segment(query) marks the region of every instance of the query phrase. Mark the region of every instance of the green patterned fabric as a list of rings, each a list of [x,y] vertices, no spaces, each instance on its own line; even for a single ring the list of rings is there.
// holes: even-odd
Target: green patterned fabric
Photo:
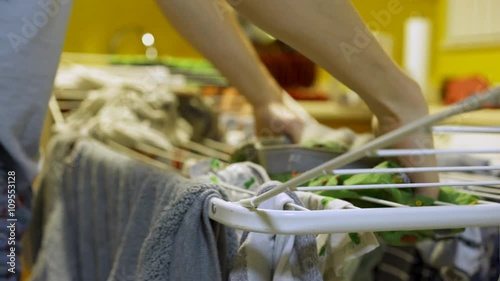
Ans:
[[[400,189],[390,188],[388,189],[346,190],[337,190],[319,191],[315,193],[323,196],[341,199],[350,201],[358,207],[367,208],[386,207],[381,205],[364,201],[359,199],[362,195],[390,201],[405,205],[416,207],[423,206],[430,206],[434,205],[435,200],[427,197],[414,195],[412,189]],[[407,182],[408,180],[405,175],[397,173],[395,174],[359,174],[347,176],[323,175],[309,182],[308,186],[362,185],[371,184],[394,184]],[[434,230],[419,230],[417,231],[390,231],[377,233],[384,241],[391,245],[411,245],[428,238],[434,237]],[[441,187],[438,200],[444,202],[460,205],[464,205],[475,204],[479,198],[472,195],[457,192],[454,188],[446,187]],[[374,168],[397,168],[399,167],[395,162],[385,161]],[[453,229],[447,231],[450,233],[455,233],[463,231],[463,229]]]

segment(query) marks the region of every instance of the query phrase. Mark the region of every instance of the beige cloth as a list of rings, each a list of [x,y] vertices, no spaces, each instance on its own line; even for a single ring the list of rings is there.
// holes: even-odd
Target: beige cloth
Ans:
[[[304,122],[304,130],[303,130],[300,142],[305,143],[312,141],[316,143],[325,143],[330,141],[334,141],[348,148],[353,149],[365,144],[375,137],[371,134],[357,134],[347,128],[332,129],[319,123],[296,101],[288,94],[285,92],[283,95],[284,104]]]
[[[379,246],[379,244],[374,234],[370,232],[357,233],[360,239],[360,244],[355,244],[351,239],[348,233],[343,233],[321,234],[316,237],[317,247],[321,272],[324,280],[331,281],[342,280],[350,263],[364,255],[372,251]],[[305,207],[311,210],[337,210],[349,208],[352,204],[344,200],[329,198],[308,192],[295,192]],[[334,221],[330,223],[338,223]]]

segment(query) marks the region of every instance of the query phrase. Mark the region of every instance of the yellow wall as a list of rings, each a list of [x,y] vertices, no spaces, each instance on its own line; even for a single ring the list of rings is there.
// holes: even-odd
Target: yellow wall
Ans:
[[[71,17],[65,44],[65,51],[70,52],[101,53],[107,53],[109,41],[114,33],[121,28],[142,26],[146,30],[153,33],[157,38],[157,47],[161,55],[194,56],[200,56],[186,41],[182,39],[161,14],[153,1],[144,1],[139,4],[134,1],[117,1],[77,0],[74,4],[73,12]],[[366,21],[373,21],[381,24],[381,31],[387,32],[394,36],[395,42],[395,57],[397,61],[401,60],[403,22],[408,16],[417,14],[430,17],[434,16],[434,9],[433,0],[421,0],[417,1],[403,0],[352,0]],[[396,15],[392,15],[388,24],[377,19],[374,13],[380,13],[387,9],[390,1],[398,1],[402,8],[402,12]],[[121,53],[139,53],[143,50],[137,43],[137,37],[130,32],[121,46]]]
[[[200,55],[184,40],[179,35],[165,19],[157,7],[154,1],[150,0],[142,1],[120,1],[76,0],[74,4],[64,48],[65,52],[103,53],[107,53],[109,42],[115,32],[120,29],[126,27],[143,27],[145,31],[153,33],[156,38],[156,46],[160,55],[171,55],[187,57],[199,57]],[[119,49],[119,53],[140,53],[144,51],[144,48],[140,46],[140,36],[133,33],[127,33]]]
[[[363,18],[373,30],[373,26],[381,27],[380,31],[390,34],[393,38],[394,42],[394,59],[400,64],[402,60],[403,39],[404,23],[407,18],[411,16],[421,16],[431,18],[435,18],[435,0],[351,0]],[[390,12],[391,18],[387,21],[381,19],[380,15],[396,9],[390,9],[391,5],[396,5],[397,9],[402,11],[396,14]],[[372,24],[372,22],[378,23],[379,25]]]
[[[491,82],[500,83],[500,47],[494,48],[479,48],[464,50],[445,50],[440,46],[445,37],[446,11],[446,0],[436,0],[436,12],[435,23],[437,36],[438,40],[435,44],[435,66],[433,70],[433,80],[436,84],[449,77],[477,74],[481,74],[487,77]]]
[[[394,57],[397,62],[401,62],[402,57],[404,21],[410,16],[419,15],[433,19],[433,50],[431,68],[431,80],[435,89],[439,88],[443,79],[451,76],[481,73],[486,75],[491,81],[500,82],[500,48],[478,49],[463,51],[454,51],[444,50],[439,46],[444,37],[446,0],[352,0],[352,1],[366,22],[378,23],[380,30],[393,36],[394,42]],[[76,0],[71,18],[64,50],[68,52],[107,53],[109,42],[113,34],[121,28],[142,26],[145,31],[151,32],[156,36],[159,55],[167,55],[189,57],[200,57],[199,53],[194,50],[186,41],[182,39],[160,13],[154,1],[143,1],[139,3],[135,1],[116,1]],[[119,53],[142,53],[144,48],[139,45],[138,35],[129,33],[119,49]],[[387,22],[377,19],[376,15],[389,10],[389,6],[397,2],[401,7],[401,12],[397,14],[391,14],[391,18]]]

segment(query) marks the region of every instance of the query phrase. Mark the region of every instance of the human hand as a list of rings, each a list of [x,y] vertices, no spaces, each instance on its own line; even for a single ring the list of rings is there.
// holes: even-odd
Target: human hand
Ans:
[[[401,114],[399,118],[390,117],[374,119],[372,125],[375,135],[379,136],[397,129],[409,123],[427,115],[427,110],[422,107],[418,108],[414,107],[408,110],[409,114]],[[433,149],[434,147],[432,133],[422,130],[400,141],[391,147],[395,149]],[[422,155],[402,156],[396,157],[400,164],[406,167],[433,167],[437,166],[436,156],[432,155]],[[439,175],[435,172],[426,172],[422,173],[410,173],[409,175],[413,183],[434,183],[439,182]],[[432,198],[438,199],[440,187],[426,187],[424,188],[418,188],[415,190],[415,194]],[[404,112],[404,108],[402,108],[402,112]]]
[[[290,137],[293,143],[297,143],[301,141],[301,136],[304,126],[304,122],[293,112],[280,101],[275,101],[264,105],[258,106],[254,106],[253,112],[255,120],[256,137],[268,137],[285,135]]]

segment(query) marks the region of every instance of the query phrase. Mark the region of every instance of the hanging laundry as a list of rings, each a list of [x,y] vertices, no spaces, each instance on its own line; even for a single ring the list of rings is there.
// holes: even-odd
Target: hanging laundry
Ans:
[[[240,246],[231,271],[229,280],[234,281],[293,281],[306,280],[310,281],[323,280],[319,268],[317,250],[315,239],[312,235],[282,235],[255,233],[244,232],[241,241]],[[291,192],[285,192],[264,202],[258,206],[263,209],[283,210],[286,203],[293,203],[301,205],[300,200]],[[266,192],[279,184],[278,182],[269,182],[262,187],[260,193]]]
[[[325,196],[347,200],[354,203],[355,206],[369,208],[380,207],[379,204],[358,200],[362,196],[366,196],[395,202],[404,205],[416,207],[423,206],[432,206],[434,203],[434,199],[423,196],[415,195],[411,189],[392,189],[374,189],[352,190],[336,190],[320,191],[316,193]],[[405,174],[399,173],[385,174],[362,174],[337,176],[333,175],[323,175],[309,182],[309,186],[342,185],[391,184],[410,183],[409,177]],[[382,239],[391,245],[412,245],[419,241],[436,236],[433,230],[420,230],[418,231],[389,231],[377,233]],[[460,193],[451,188],[441,188],[438,200],[444,202],[460,205],[466,205],[478,203],[478,197],[467,194]],[[386,161],[373,168],[397,168],[400,166],[395,163],[390,161]],[[456,229],[454,230],[447,230],[447,232],[457,233],[464,229]]]
[[[484,280],[492,280],[490,270],[494,273],[493,281],[498,277],[498,261],[492,263],[491,257],[495,248],[493,241],[498,241],[498,228],[486,228],[470,227],[458,235],[437,238],[433,240],[423,241],[416,246],[425,262],[439,271],[444,281],[451,280],[464,281],[475,280],[479,281]],[[496,235],[490,236],[493,229]]]
[[[95,141],[65,136],[58,136],[52,141],[47,168],[43,175],[43,182],[38,195],[51,200],[43,203],[49,206],[35,206],[34,215],[47,217],[35,219],[35,222],[46,222],[45,226],[39,225],[34,228],[43,229],[41,250],[35,249],[36,263],[33,273],[33,280],[54,281],[67,280],[82,281],[117,280],[227,280],[230,266],[237,249],[236,235],[233,230],[210,220],[208,216],[208,203],[211,197],[228,199],[215,185],[184,179],[178,175],[154,168],[124,156]],[[48,214],[36,210],[52,210]]]
[[[321,272],[324,280],[329,281],[342,280],[345,274],[345,270],[349,267],[350,263],[377,248],[379,244],[374,234],[370,232],[364,232],[362,233],[343,233],[321,234],[316,236],[317,248]],[[346,209],[353,206],[350,202],[323,196],[308,192],[295,192],[306,208],[313,210],[337,210]]]
[[[189,174],[190,178],[203,180],[210,182],[224,184],[228,184],[236,188],[233,189],[225,189],[230,201],[236,201],[250,197],[249,194],[256,194],[261,185],[270,181],[266,171],[260,166],[251,162],[244,162],[236,163],[225,166],[217,159],[205,159],[196,164],[190,169]],[[241,192],[244,191],[252,191],[250,192]]]

